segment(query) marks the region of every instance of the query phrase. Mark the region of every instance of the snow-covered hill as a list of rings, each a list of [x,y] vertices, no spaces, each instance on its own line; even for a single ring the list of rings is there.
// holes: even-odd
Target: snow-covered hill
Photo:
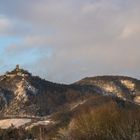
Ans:
[[[19,66],[12,71],[8,72],[4,75],[0,76],[0,117],[13,117],[40,116],[44,116],[49,115],[57,111],[63,106],[67,106],[71,104],[77,105],[79,100],[83,99],[82,104],[86,97],[87,98],[91,96],[98,95],[105,96],[105,95],[114,97],[127,102],[131,102],[133,104],[140,104],[140,81],[136,79],[128,77],[120,76],[105,76],[93,77],[85,78],[75,83],[70,85],[58,84],[47,81],[42,79],[37,76],[32,76],[32,74],[25,70],[19,68]]]

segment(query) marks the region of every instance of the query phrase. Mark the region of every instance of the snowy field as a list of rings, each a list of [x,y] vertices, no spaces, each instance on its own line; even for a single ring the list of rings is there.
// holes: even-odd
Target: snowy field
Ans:
[[[5,129],[6,129],[13,125],[17,128],[21,126],[31,122],[31,119],[3,119],[5,120],[0,120],[0,128]]]
[[[48,119],[49,120],[40,121],[36,121],[38,122],[33,123],[30,125],[26,127],[26,129],[30,129],[35,126],[41,125],[45,125],[46,126],[52,124],[50,125],[54,124],[54,122]]]

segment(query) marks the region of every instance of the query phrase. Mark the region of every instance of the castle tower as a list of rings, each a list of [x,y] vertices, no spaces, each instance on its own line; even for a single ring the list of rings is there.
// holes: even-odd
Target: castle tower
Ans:
[[[18,63],[16,66],[16,71],[20,71],[18,70],[20,69]]]

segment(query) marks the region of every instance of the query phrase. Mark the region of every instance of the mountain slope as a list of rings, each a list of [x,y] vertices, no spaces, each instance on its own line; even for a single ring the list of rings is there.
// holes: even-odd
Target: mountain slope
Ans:
[[[49,115],[57,111],[64,106],[69,106],[72,104],[78,105],[79,100],[84,100],[96,95],[111,95],[111,97],[119,98],[121,100],[128,101],[136,104],[140,104],[140,81],[132,78],[127,77],[113,76],[109,76],[95,77],[82,79],[82,80],[70,85],[66,85],[53,83],[42,79],[36,76],[32,76],[28,71],[16,67],[12,72],[8,72],[4,75],[0,76],[0,115],[4,117],[11,117],[16,116],[20,117],[37,116],[44,116]]]
[[[95,77],[88,77],[81,80],[75,83],[76,85],[80,85],[82,86],[84,85],[93,86],[94,89],[95,85],[98,89],[99,88],[103,95],[111,95],[116,96],[124,100],[125,100],[138,104],[140,104],[140,81],[136,79],[130,77],[122,76],[99,76]]]
[[[17,68],[10,72],[9,72],[2,76],[0,76],[0,108],[1,106],[0,114],[6,116],[44,116],[56,111],[60,106],[75,100],[79,99],[85,91],[79,86],[63,85],[50,82],[42,79],[36,76],[32,76],[29,72],[25,71],[25,70]],[[87,95],[88,93],[90,91],[87,91]]]

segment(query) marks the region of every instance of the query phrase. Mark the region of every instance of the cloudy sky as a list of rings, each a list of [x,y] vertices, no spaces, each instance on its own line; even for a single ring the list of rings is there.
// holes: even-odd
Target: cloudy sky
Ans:
[[[138,78],[140,79],[140,0],[0,0],[0,72],[1,74],[14,68],[16,64],[20,64],[23,68],[28,70],[34,74],[46,79],[54,82],[71,83],[87,76],[104,75],[126,75]]]

